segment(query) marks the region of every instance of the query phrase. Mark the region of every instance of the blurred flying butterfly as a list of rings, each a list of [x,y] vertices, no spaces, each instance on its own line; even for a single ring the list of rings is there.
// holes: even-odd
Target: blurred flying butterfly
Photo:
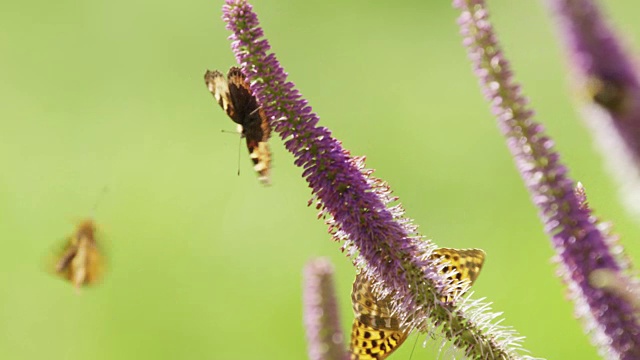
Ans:
[[[586,89],[590,97],[595,103],[612,112],[616,113],[624,110],[628,102],[628,95],[624,85],[619,81],[613,79],[599,78],[594,76],[588,79],[586,83]]]
[[[206,85],[219,104],[231,119],[238,124],[238,129],[242,136],[246,138],[247,145],[251,159],[254,165],[254,170],[258,173],[259,179],[263,184],[268,184],[271,159],[271,154],[267,143],[271,130],[266,116],[250,89],[249,84],[240,68],[232,66],[226,77],[219,71],[207,71],[204,76]]]
[[[53,267],[53,272],[70,282],[77,288],[87,285],[93,285],[99,282],[102,278],[105,266],[104,262],[104,258],[98,245],[96,225],[92,219],[85,219],[78,224],[75,231],[67,238],[65,243],[58,252],[55,257]]]
[[[355,316],[352,328],[350,348],[350,360],[382,360],[386,358],[405,341],[410,331],[402,326],[398,318],[392,315],[391,302],[391,294],[379,300],[374,292],[371,280],[362,273],[358,273],[354,282],[352,292],[352,304]],[[464,249],[438,248],[433,253],[430,258],[438,261],[443,266],[441,273],[450,275],[451,286],[454,287],[452,296],[456,296],[469,286],[474,283],[483,265],[485,254],[483,250],[477,249]],[[451,275],[453,269],[457,275]],[[451,299],[442,299],[446,301]]]

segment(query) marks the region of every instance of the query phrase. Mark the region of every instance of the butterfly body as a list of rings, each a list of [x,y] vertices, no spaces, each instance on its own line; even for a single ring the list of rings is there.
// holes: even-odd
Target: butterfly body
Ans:
[[[268,143],[271,129],[264,111],[253,94],[245,77],[240,68],[232,67],[226,77],[219,71],[206,71],[205,76],[205,82],[209,90],[222,108],[233,121],[238,124],[239,131],[246,140],[249,153],[254,166],[254,170],[258,173],[260,181],[265,184],[269,184],[269,175],[271,163],[271,155]]]
[[[392,313],[391,300],[391,295],[379,298],[374,290],[372,280],[362,273],[358,273],[354,282],[352,292],[352,304],[355,316],[352,328],[350,351],[351,360],[382,360],[386,358],[405,341],[409,333],[409,329],[403,327],[399,318]],[[431,260],[435,260],[442,266],[440,274],[447,275],[451,292],[453,296],[461,293],[476,280],[484,262],[485,252],[479,249],[462,249],[440,248],[435,250],[431,256]],[[442,301],[451,301],[449,296]]]
[[[69,236],[61,252],[58,254],[54,269],[55,273],[74,284],[77,288],[87,285],[93,285],[101,280],[104,270],[104,261],[97,243],[95,223],[90,219],[86,219],[79,224],[75,232]]]

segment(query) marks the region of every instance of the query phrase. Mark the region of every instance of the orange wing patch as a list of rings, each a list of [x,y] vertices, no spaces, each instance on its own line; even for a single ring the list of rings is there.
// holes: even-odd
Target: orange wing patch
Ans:
[[[102,279],[104,272],[104,259],[98,246],[96,237],[97,233],[95,224],[92,219],[87,219],[80,222],[74,233],[69,236],[64,246],[57,256],[53,270],[56,274],[69,281],[78,288],[87,285],[93,285],[97,283]]]

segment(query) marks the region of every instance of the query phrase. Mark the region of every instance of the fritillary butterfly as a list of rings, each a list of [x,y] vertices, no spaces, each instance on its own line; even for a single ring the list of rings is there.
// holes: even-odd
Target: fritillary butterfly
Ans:
[[[355,316],[352,328],[350,348],[350,354],[351,360],[382,360],[387,357],[404,342],[409,334],[408,330],[402,328],[398,318],[391,314],[390,294],[379,300],[374,293],[371,280],[359,272],[354,282],[352,292],[352,303]],[[434,251],[431,258],[440,261],[444,266],[441,272],[451,274],[453,269],[456,273],[449,278],[454,288],[452,297],[462,292],[466,287],[465,283],[473,284],[482,268],[485,256],[484,251],[479,249],[465,249],[439,248]]]

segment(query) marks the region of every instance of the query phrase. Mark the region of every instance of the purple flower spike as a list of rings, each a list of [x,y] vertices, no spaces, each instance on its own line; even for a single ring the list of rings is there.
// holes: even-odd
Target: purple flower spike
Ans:
[[[583,105],[583,116],[592,129],[593,134],[600,145],[612,171],[621,183],[620,193],[626,205],[636,212],[640,211],[640,75],[635,67],[633,57],[625,51],[593,0],[547,0],[558,19],[559,30],[568,54],[578,89],[583,93],[589,93],[591,101]]]
[[[632,304],[636,313],[640,312],[640,287],[637,281],[635,281],[618,273],[605,269],[600,269],[591,273],[590,280],[591,284],[595,287],[603,289],[603,290],[616,295],[624,299],[631,304]]]
[[[307,264],[304,273],[304,318],[307,334],[309,360],[344,360],[348,359],[344,342],[343,334],[340,327],[339,314],[334,291],[333,268],[330,262],[325,259],[315,259]]]
[[[479,359],[516,359],[519,342],[512,331],[491,322],[497,316],[486,311],[488,306],[477,302],[464,302],[458,307],[458,301],[441,301],[453,296],[454,289],[447,284],[447,278],[437,272],[444,267],[428,257],[436,246],[417,234],[415,225],[405,217],[402,207],[390,204],[395,201],[387,184],[371,176],[372,171],[364,168],[364,159],[352,157],[331,134],[328,129],[316,126],[319,120],[291,82],[273,54],[250,4],[241,0],[227,0],[223,10],[223,18],[231,32],[232,48],[273,128],[285,142],[285,146],[295,157],[295,164],[303,169],[303,175],[312,190],[316,205],[326,219],[334,239],[345,241],[343,248],[347,254],[355,257],[353,262],[374,280],[374,288],[380,297],[391,294],[394,314],[409,329],[416,327],[424,332],[437,327],[446,338],[465,351],[468,357]]]
[[[533,121],[533,112],[527,106],[527,101],[521,93],[519,85],[514,82],[509,64],[504,57],[489,18],[484,0],[456,0],[453,5],[462,11],[459,21],[465,45],[486,98],[491,102],[493,112],[505,137],[523,179],[531,194],[533,202],[537,205],[546,231],[551,238],[561,266],[560,271],[570,290],[576,305],[576,312],[587,321],[586,328],[593,334],[593,340],[608,359],[640,359],[640,325],[633,313],[633,306],[615,293],[594,285],[588,280],[594,271],[605,270],[614,275],[621,274],[621,266],[612,252],[610,243],[598,227],[586,202],[583,191],[574,192],[574,183],[567,175],[567,168],[560,163],[559,156],[553,149],[553,142],[544,134],[543,126]]]

